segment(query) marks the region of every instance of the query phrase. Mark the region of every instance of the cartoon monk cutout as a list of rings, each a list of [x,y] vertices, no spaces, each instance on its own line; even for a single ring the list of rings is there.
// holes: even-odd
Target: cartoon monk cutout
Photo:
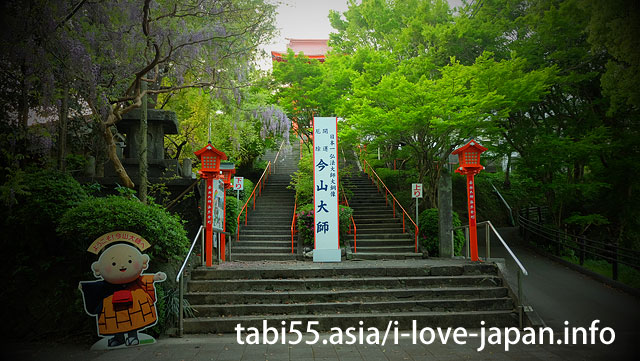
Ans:
[[[138,331],[154,325],[157,321],[156,296],[154,282],[161,282],[166,280],[166,274],[162,272],[151,274],[141,274],[149,265],[149,256],[140,252],[151,246],[146,240],[134,233],[123,231],[115,231],[104,235],[97,239],[89,248],[90,252],[97,254],[104,248],[97,261],[92,264],[93,275],[101,280],[79,282],[79,288],[83,295],[85,310],[89,315],[97,317],[98,336],[108,337],[107,347],[111,348],[123,345],[132,346],[140,344]],[[150,336],[144,335],[153,343],[155,341]]]

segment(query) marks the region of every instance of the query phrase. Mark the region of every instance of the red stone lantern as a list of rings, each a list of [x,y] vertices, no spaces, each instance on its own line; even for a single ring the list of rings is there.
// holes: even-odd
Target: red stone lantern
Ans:
[[[201,160],[201,168],[198,172],[206,182],[206,188],[205,207],[206,211],[205,216],[206,223],[205,230],[205,254],[207,268],[212,266],[212,250],[213,228],[213,210],[214,188],[213,183],[214,179],[221,179],[220,171],[221,161],[227,159],[226,154],[213,147],[210,141],[206,146],[193,153]],[[224,243],[221,241],[221,254],[224,258]]]
[[[471,260],[478,261],[477,236],[477,232],[476,223],[477,219],[474,176],[480,172],[484,168],[480,163],[480,155],[488,149],[478,144],[475,140],[471,140],[465,145],[452,152],[453,155],[458,155],[459,167],[454,171],[467,176],[466,186],[467,190],[468,202],[469,228],[469,240]]]
[[[230,188],[232,185],[232,177],[235,173],[235,164],[231,162],[222,162],[220,165],[220,171],[222,172],[225,188],[226,189]]]

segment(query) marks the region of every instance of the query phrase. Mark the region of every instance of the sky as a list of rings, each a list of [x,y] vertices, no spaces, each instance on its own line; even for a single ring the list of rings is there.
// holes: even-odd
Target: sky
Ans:
[[[312,39],[329,39],[329,33],[336,31],[331,27],[328,17],[330,10],[335,10],[341,12],[348,10],[347,0],[281,0],[282,3],[278,7],[276,19],[276,26],[280,32],[271,43],[262,45],[262,49],[266,51],[269,56],[259,63],[262,69],[271,69],[270,50],[286,51],[287,38]],[[461,5],[461,0],[448,0],[451,7]]]

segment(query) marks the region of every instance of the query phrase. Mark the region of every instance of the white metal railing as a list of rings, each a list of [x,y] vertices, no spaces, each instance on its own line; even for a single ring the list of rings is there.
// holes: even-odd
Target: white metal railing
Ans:
[[[499,191],[493,184],[492,182],[489,182],[495,192],[501,200],[508,211],[509,215],[509,218],[512,226],[516,226],[513,215],[513,211],[509,204],[508,203]]]
[[[273,173],[275,174],[276,171],[277,161],[283,146],[285,142],[285,140],[283,140],[280,146],[272,164],[273,168]]]
[[[179,288],[179,315],[178,334],[181,338],[183,334],[184,324],[184,307],[183,303],[184,295],[184,274],[185,268],[188,263],[190,257],[197,242],[199,238],[204,238],[203,226],[201,225],[193,241],[181,267],[177,274],[176,278],[176,282],[178,282]],[[202,252],[201,256],[204,257],[204,252]],[[202,239],[202,244],[204,244],[204,239]],[[205,263],[202,259],[202,263]]]
[[[495,228],[490,221],[477,222],[477,226],[485,224],[485,253],[487,261],[490,257],[490,231],[492,231],[507,251],[518,267],[517,276],[517,286],[519,321],[520,329],[523,325],[523,312],[524,308],[523,303],[523,297],[522,276],[528,276],[528,272],[521,262],[507,244],[499,233]],[[453,232],[459,229],[465,229],[466,250],[465,254],[465,258],[469,258],[469,225],[465,225],[451,229],[453,239]]]

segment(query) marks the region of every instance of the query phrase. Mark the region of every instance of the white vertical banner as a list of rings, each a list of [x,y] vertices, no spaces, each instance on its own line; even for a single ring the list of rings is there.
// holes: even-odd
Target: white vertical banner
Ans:
[[[341,262],[341,252],[339,248],[339,223],[338,154],[337,117],[314,117],[313,128],[313,152],[314,174],[314,253],[313,258],[314,262]]]
[[[223,180],[219,179],[213,179],[213,205],[213,222],[212,227],[214,231],[219,232],[223,232],[224,218],[224,184]]]

